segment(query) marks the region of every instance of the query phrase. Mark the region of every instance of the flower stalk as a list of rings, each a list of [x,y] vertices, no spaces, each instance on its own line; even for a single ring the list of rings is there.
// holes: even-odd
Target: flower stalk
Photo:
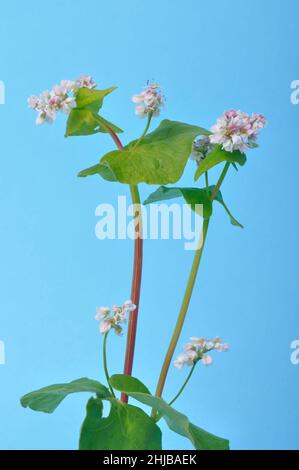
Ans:
[[[178,392],[173,399],[169,402],[169,406],[171,406],[175,403],[182,393],[186,387],[190,380],[192,376],[196,366],[197,362],[195,362],[192,367],[185,381],[182,386],[179,390]]]
[[[115,394],[110,382],[110,376],[108,371],[107,358],[107,340],[109,332],[108,332],[104,335],[103,346],[103,363],[104,371],[108,386],[110,391],[114,398],[115,398]]]

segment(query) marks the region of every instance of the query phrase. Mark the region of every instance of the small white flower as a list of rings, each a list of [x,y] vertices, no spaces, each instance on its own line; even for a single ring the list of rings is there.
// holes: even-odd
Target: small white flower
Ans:
[[[208,355],[204,355],[201,360],[202,360],[202,362],[205,366],[209,366],[209,365],[213,364],[213,359],[212,357]]]
[[[138,104],[140,104],[144,102],[144,92],[142,92],[138,95],[134,95],[132,98],[133,103]]]
[[[201,350],[201,351],[205,349],[206,341],[204,338],[191,337],[190,339],[191,341],[191,346],[197,348],[195,349]]]
[[[146,116],[147,115],[147,111],[145,107],[143,105],[139,105],[135,107],[135,113],[137,116],[142,118]]]
[[[101,320],[105,318],[109,315],[110,311],[110,309],[106,307],[97,307],[96,310],[96,317],[95,315],[96,320]]]
[[[117,313],[121,313],[122,311],[122,307],[120,306],[114,305],[112,306],[112,310],[115,314]]]
[[[96,87],[97,85],[96,83],[90,75],[82,75],[76,82],[76,87],[79,88],[85,87],[86,88],[92,89]]]
[[[205,342],[205,348],[206,350],[210,350],[214,349],[215,344],[214,343],[213,341],[209,340]]]
[[[177,357],[177,358],[174,362],[175,367],[179,369],[182,369],[183,367],[186,363],[186,358],[185,354],[182,354]]]
[[[28,102],[28,106],[33,109],[36,109],[38,107],[39,103],[39,97],[35,96],[30,96],[27,101]]]
[[[229,350],[229,344],[227,343],[218,343],[215,345],[215,349],[219,351],[220,352],[228,352]]]
[[[125,311],[130,313],[131,312],[135,311],[137,307],[136,306],[131,300],[127,300],[126,303],[125,301],[123,307]]]
[[[72,110],[72,109],[76,108],[76,101],[74,97],[69,97],[62,101],[61,106],[61,110],[63,113],[69,115]]]
[[[111,329],[112,327],[112,323],[109,318],[108,320],[105,320],[101,323],[99,328],[101,333],[104,334],[108,333]]]

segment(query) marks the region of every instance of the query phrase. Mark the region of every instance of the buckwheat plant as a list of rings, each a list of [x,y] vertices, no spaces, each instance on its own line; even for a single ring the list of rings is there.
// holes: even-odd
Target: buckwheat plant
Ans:
[[[135,238],[131,299],[120,305],[96,308],[96,318],[99,322],[99,333],[103,338],[103,368],[106,385],[96,380],[83,378],[67,383],[52,385],[25,395],[21,400],[22,406],[39,412],[52,413],[69,394],[84,392],[94,395],[87,402],[86,417],[81,428],[79,450],[162,450],[162,435],[159,425],[160,419],[164,419],[170,430],[190,440],[195,448],[201,450],[229,450],[229,441],[214,435],[193,424],[185,415],[172,408],[183,392],[196,368],[212,365],[214,353],[228,351],[229,346],[218,337],[211,339],[192,337],[182,353],[173,361],[174,355],[184,324],[206,241],[215,201],[222,206],[234,226],[243,227],[233,216],[226,204],[220,189],[230,168],[237,170],[246,163],[246,152],[257,147],[258,134],[266,125],[266,118],[260,114],[249,114],[236,110],[226,111],[209,130],[198,126],[170,120],[163,120],[153,132],[148,133],[153,119],[159,116],[165,104],[165,99],[159,84],[148,82],[145,88],[132,98],[137,116],[146,119],[145,129],[140,137],[124,146],[119,137],[123,130],[102,117],[103,100],[116,88],[99,89],[91,76],[82,76],[76,80],[64,80],[50,91],[29,98],[28,105],[37,112],[37,124],[53,123],[59,112],[67,115],[66,136],[84,136],[103,133],[110,135],[116,147],[101,158],[95,165],[80,172],[79,177],[84,178],[94,175],[112,183],[129,185],[134,206]],[[142,203],[146,205],[181,197],[195,211],[198,204],[203,207],[203,228],[194,257],[179,313],[161,369],[154,394],[138,379],[132,376],[134,354],[140,299],[143,248],[141,203],[138,183],[160,186]],[[122,337],[126,321],[128,321],[127,342],[123,373],[110,376],[107,361],[107,341],[111,331]],[[191,368],[180,389],[171,400],[167,400],[163,391],[172,360],[177,369]],[[189,159],[195,163],[194,181],[204,178],[203,187],[194,186],[190,187],[170,186],[180,180]],[[209,171],[221,164],[225,164],[215,185],[209,184]],[[103,404],[105,400],[111,408],[107,417],[103,417]],[[129,397],[134,399],[134,405],[128,403]],[[144,405],[149,408],[149,414],[143,410]]]

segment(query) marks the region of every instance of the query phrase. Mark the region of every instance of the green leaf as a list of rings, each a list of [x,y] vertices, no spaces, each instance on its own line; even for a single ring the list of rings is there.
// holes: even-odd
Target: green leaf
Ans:
[[[87,413],[81,431],[79,449],[84,450],[162,450],[162,435],[160,429],[148,415],[142,410],[134,406],[125,404],[115,400],[111,400],[111,409],[108,418],[102,418],[102,405],[101,400],[92,398],[87,402]]]
[[[200,176],[210,169],[219,164],[225,161],[232,163],[237,163],[242,166],[246,163],[246,158],[245,154],[241,153],[240,151],[228,152],[222,149],[221,145],[215,145],[212,151],[207,155],[205,159],[201,161],[198,167],[194,177],[195,181],[199,179]]]
[[[78,177],[85,177],[92,176],[97,174],[101,176],[106,180],[108,181],[115,182],[117,181],[117,179],[111,170],[105,165],[100,163],[81,171],[78,173]]]
[[[103,102],[106,96],[118,88],[116,87],[111,87],[107,89],[101,90],[97,90],[91,89],[85,88],[80,88],[76,94],[76,100],[77,108],[87,109],[97,114],[102,107],[103,106]]]
[[[243,229],[244,227],[232,214],[227,206],[224,201],[223,198],[221,191],[218,191],[218,193],[215,199],[215,200],[221,204],[225,211],[228,215],[230,219],[230,221],[232,225]],[[215,186],[211,186],[210,189],[210,190],[212,193],[215,187]]]
[[[88,110],[89,109],[76,109],[76,108],[71,111],[67,123],[67,127],[65,136],[75,136],[92,135],[100,132],[107,133],[107,126],[111,128],[114,132],[119,133],[123,131],[113,124]]]
[[[149,134],[137,145],[137,141],[134,141],[127,145],[123,151],[116,150],[108,153],[101,159],[100,164],[105,165],[110,172],[119,182],[129,184],[137,184],[143,182],[150,184],[163,184],[174,183],[181,177],[191,152],[192,143],[195,138],[200,135],[207,135],[210,133],[202,128],[184,123],[168,120],[164,120],[156,130]],[[102,167],[99,167],[99,174],[105,178],[105,174],[101,172]],[[108,180],[111,181],[111,175]]]
[[[226,440],[209,433],[202,429],[192,424],[187,417],[170,406],[162,399],[148,394],[139,392],[139,384],[134,391],[132,381],[128,389],[125,387],[119,387],[120,383],[118,377],[112,376],[110,380],[113,387],[142,403],[151,407],[159,412],[165,420],[169,428],[173,431],[189,439],[197,450],[229,450],[229,441]]]
[[[111,395],[108,389],[97,381],[86,378],[82,378],[69,383],[59,384],[52,385],[27,394],[21,398],[21,403],[24,408],[28,407],[33,410],[52,414],[62,401],[70,394],[82,392],[88,392],[95,393],[99,398],[107,399],[111,397]]]
[[[125,389],[129,391],[138,392],[147,394],[151,395],[151,393],[145,385],[138,379],[134,377],[125,375],[123,374],[116,374],[111,377],[111,384],[113,388],[114,386],[117,390],[121,390]]]
[[[210,200],[210,196],[208,196],[206,188],[177,188],[179,187],[171,188],[162,186],[154,192],[144,201],[144,205],[172,199],[180,197],[184,198],[187,204],[189,204],[194,212],[197,205],[203,204],[203,214],[204,218],[209,218],[212,214],[212,204]],[[228,208],[223,199],[222,193],[219,191],[215,199],[218,202],[222,205],[229,217],[232,225],[242,228],[244,228],[242,224],[236,220]],[[209,194],[212,194],[216,186],[208,186]]]
[[[97,114],[102,107],[104,98],[113,91],[117,87],[112,87],[104,90],[96,90],[84,88],[79,89],[76,95],[76,101],[77,105],[75,109],[72,110],[68,118],[65,136],[78,136],[95,134],[100,132],[107,133],[108,131],[107,126],[117,133],[121,133],[122,130]]]
[[[144,205],[171,199],[182,197],[185,199],[186,203],[190,205],[193,211],[196,211],[196,205],[203,205],[203,214],[204,218],[210,218],[212,214],[212,203],[210,197],[207,193],[206,189],[192,188],[177,188],[179,187],[171,188],[161,186],[144,201]],[[200,212],[199,215],[203,215]]]

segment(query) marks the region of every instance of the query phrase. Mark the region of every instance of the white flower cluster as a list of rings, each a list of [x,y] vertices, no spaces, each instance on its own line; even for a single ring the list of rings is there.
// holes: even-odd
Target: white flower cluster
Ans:
[[[118,336],[122,334],[122,329],[121,324],[125,323],[128,315],[132,312],[136,310],[136,305],[133,304],[131,300],[127,300],[122,306],[118,306],[114,305],[111,310],[106,307],[96,307],[96,314],[95,319],[101,321],[100,328],[99,328],[101,333],[104,334],[108,333],[112,328]]]
[[[214,350],[221,352],[227,352],[229,349],[229,344],[222,342],[221,338],[217,337],[212,340],[202,338],[190,337],[190,343],[185,345],[185,352],[179,355],[173,364],[180,370],[184,365],[191,366],[201,360],[204,365],[208,366],[212,364],[213,360],[211,356],[206,353],[213,351]]]
[[[45,91],[38,96],[32,96],[28,98],[28,106],[38,112],[38,116],[36,120],[36,124],[39,125],[46,123],[52,124],[56,118],[57,112],[61,111],[66,114],[70,113],[72,109],[76,107],[75,93],[81,88],[85,87],[91,89],[96,87],[96,84],[90,75],[83,75],[77,81],[65,80],[61,81],[60,85],[55,85],[51,91]]]
[[[225,112],[217,121],[215,125],[211,129],[212,134],[209,141],[213,144],[220,144],[224,150],[231,152],[238,150],[243,153],[249,148],[253,146],[261,129],[265,127],[267,123],[266,118],[261,114],[254,114],[250,115],[241,111],[233,110]]]
[[[150,114],[156,117],[159,116],[161,108],[165,104],[165,99],[161,92],[160,86],[154,83],[146,85],[146,89],[139,94],[132,97],[132,100],[136,105],[135,111],[136,115],[142,118]]]

